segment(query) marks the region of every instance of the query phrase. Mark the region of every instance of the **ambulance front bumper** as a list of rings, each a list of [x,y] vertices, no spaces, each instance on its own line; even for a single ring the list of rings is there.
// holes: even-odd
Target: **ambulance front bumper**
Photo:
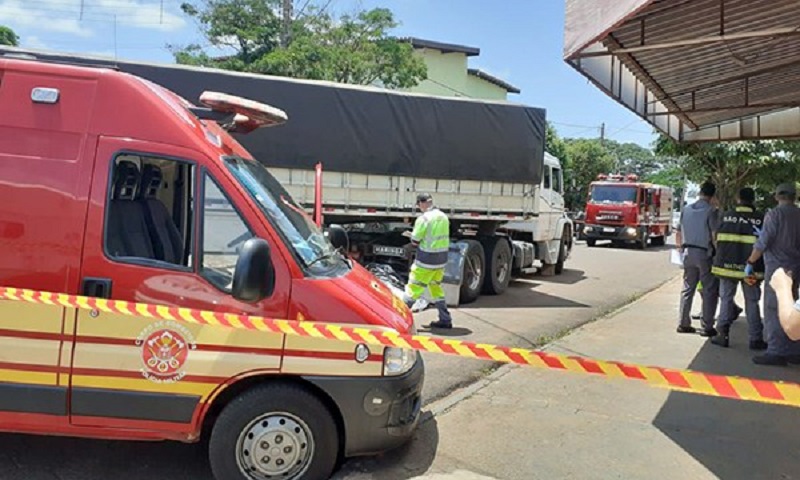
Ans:
[[[407,442],[413,434],[419,422],[422,400],[421,396],[425,370],[422,356],[418,355],[414,366],[406,374],[390,377],[304,377],[309,381],[326,392],[337,406],[341,413],[345,436],[345,453],[347,457],[380,453],[397,447]]]

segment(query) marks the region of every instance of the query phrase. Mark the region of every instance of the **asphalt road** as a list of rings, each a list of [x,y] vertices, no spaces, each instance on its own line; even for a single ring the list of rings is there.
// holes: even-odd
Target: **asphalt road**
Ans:
[[[550,338],[587,322],[658,286],[678,272],[668,262],[668,251],[664,248],[641,251],[600,246],[589,250],[581,241],[576,247],[564,273],[556,277],[533,277],[515,281],[504,295],[496,297],[483,297],[476,302],[453,311],[455,326],[450,335],[460,339],[517,346],[536,346]],[[122,442],[0,434],[0,477],[4,480],[134,480],[211,480],[204,444],[188,445],[168,442],[156,443]],[[484,375],[492,366],[484,362],[434,355],[426,355],[427,373],[424,395],[426,404]],[[419,321],[425,323],[435,318],[434,310],[419,314]],[[345,464],[343,472],[352,467]]]

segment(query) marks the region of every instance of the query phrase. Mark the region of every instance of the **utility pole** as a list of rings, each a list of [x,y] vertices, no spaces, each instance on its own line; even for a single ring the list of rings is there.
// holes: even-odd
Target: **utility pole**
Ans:
[[[603,122],[600,127],[600,137],[601,143],[603,143],[605,139],[605,123]]]
[[[282,34],[281,43],[282,47],[286,48],[289,44],[291,39],[291,27],[293,15],[293,0],[283,0],[282,5],[282,10],[283,30]]]

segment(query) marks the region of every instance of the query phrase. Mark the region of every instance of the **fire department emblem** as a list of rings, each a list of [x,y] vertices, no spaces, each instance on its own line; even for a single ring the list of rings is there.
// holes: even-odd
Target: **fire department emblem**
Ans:
[[[184,367],[187,361],[190,350],[196,349],[196,345],[190,331],[178,323],[169,321],[160,321],[146,327],[136,339],[136,345],[141,348],[142,367],[140,370],[144,378],[157,383],[175,383],[185,376]]]

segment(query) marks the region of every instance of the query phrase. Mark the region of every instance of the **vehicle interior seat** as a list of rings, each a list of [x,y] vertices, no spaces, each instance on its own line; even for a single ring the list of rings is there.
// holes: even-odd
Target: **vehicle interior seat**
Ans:
[[[139,170],[135,163],[128,161],[121,161],[115,168],[112,198],[109,206],[107,232],[107,245],[108,253],[115,257],[137,257],[151,259],[155,258],[142,204],[136,201],[136,194],[140,181],[140,175]]]
[[[163,180],[163,174],[160,168],[155,165],[147,164],[143,166],[139,191],[137,196],[145,212],[145,218],[156,259],[175,264],[183,264],[184,258],[184,248],[182,236],[164,203],[156,197]]]

